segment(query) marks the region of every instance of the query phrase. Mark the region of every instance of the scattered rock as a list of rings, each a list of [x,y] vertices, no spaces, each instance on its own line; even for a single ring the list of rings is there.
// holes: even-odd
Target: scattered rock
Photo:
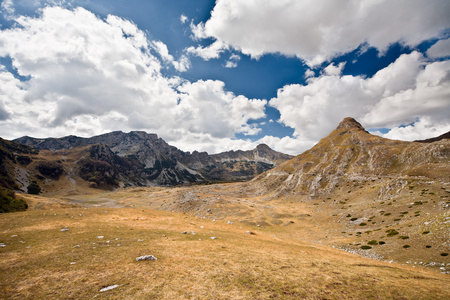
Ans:
[[[105,237],[103,236],[97,236],[98,239],[103,239]]]
[[[64,232],[69,231],[69,229],[68,228],[64,228],[59,231]]]
[[[0,247],[5,247],[7,246],[3,243],[0,243]]]
[[[218,238],[216,237],[211,237],[212,240],[213,238],[213,240]]]
[[[183,231],[182,234],[187,234],[188,232],[187,231]]]
[[[146,261],[148,260],[153,261],[158,259],[152,255],[144,255],[146,256],[141,256],[136,258],[136,261]]]
[[[99,290],[99,292],[105,292],[116,288],[120,286],[118,285],[110,285],[112,286],[108,286]]]

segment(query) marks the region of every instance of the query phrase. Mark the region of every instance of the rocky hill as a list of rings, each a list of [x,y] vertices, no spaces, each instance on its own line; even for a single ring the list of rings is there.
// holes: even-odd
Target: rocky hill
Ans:
[[[336,129],[312,148],[305,152],[269,171],[256,177],[254,181],[260,191],[288,194],[296,194],[307,195],[313,198],[324,197],[336,191],[340,191],[350,183],[373,181],[383,178],[390,178],[398,185],[403,185],[397,180],[416,179],[447,180],[449,175],[450,155],[450,141],[444,135],[433,142],[410,142],[386,139],[370,134],[354,118],[345,118]]]
[[[168,144],[156,135],[137,131],[126,133],[118,131],[89,138],[83,138],[74,136],[40,139],[28,137],[23,137],[13,141],[40,150],[41,154],[48,157],[41,157],[42,164],[48,164],[53,171],[57,169],[66,174],[70,173],[73,180],[78,176],[92,187],[107,188],[123,186],[142,186],[173,185],[186,183],[248,180],[261,173],[291,158],[291,156],[274,151],[266,145],[259,145],[256,149],[248,151],[233,151],[210,155],[205,152],[184,152]],[[59,178],[43,175],[41,171],[46,172],[44,167],[36,167],[45,179],[54,180]],[[70,162],[62,157],[72,157]],[[56,161],[51,161],[57,157]]]

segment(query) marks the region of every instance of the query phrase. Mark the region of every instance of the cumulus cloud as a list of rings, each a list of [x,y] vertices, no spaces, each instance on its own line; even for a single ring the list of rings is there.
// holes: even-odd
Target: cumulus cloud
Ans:
[[[167,63],[173,66],[177,71],[182,72],[183,72],[187,71],[190,67],[190,61],[186,55],[182,55],[177,62],[174,58],[169,52],[167,45],[160,41],[155,41],[151,44],[153,44],[153,49],[155,49],[162,59]]]
[[[427,54],[429,57],[436,58],[441,58],[450,57],[450,39],[440,40],[429,49],[428,48]]]
[[[4,12],[7,16],[11,16],[15,14],[15,9],[14,4],[12,0],[3,0],[2,4],[1,2],[1,7]]]
[[[191,46],[186,49],[186,52],[193,55],[201,57],[202,59],[207,61],[211,59],[216,59],[220,57],[221,53],[228,49],[228,46],[224,43],[220,41],[216,41],[210,45],[206,47],[202,47],[202,46],[195,47]]]
[[[382,51],[391,44],[399,41],[408,46],[414,46],[425,40],[438,36],[441,31],[450,27],[450,2],[446,0],[430,0],[425,3],[421,0],[403,0],[393,1],[389,0],[353,1],[349,0],[339,1],[330,0],[300,1],[295,0],[265,1],[217,0],[208,22],[190,26],[196,39],[211,37],[255,58],[267,53],[280,53],[301,58],[311,65],[317,65],[336,56],[353,50],[365,43]]]
[[[164,77],[161,72],[162,64],[160,59],[153,54],[155,50],[164,63],[178,63],[180,68],[187,68],[188,64],[183,58],[176,62],[163,43],[149,40],[146,34],[130,21],[111,15],[104,20],[83,8],[70,10],[58,7],[45,7],[37,17],[17,17],[17,26],[0,31],[0,56],[9,56],[17,73],[30,79],[21,81],[3,67],[0,70],[0,136],[7,138],[14,138],[25,134],[44,137],[74,134],[86,136],[117,130],[144,130],[157,133],[169,142],[178,141],[177,146],[184,139],[194,141],[194,136],[202,136],[205,142],[196,150],[208,149],[227,150],[225,141],[233,140],[235,133],[251,134],[259,130],[247,124],[249,120],[263,117],[266,101],[237,96],[226,90],[223,81],[207,81],[189,82],[177,77]],[[208,139],[215,145],[207,145]]]
[[[189,21],[188,17],[182,14],[180,17],[180,21],[183,25],[184,24]]]
[[[280,122],[295,129],[294,135],[297,139],[305,141],[316,141],[330,133],[344,117],[351,116],[360,121],[367,129],[374,128],[397,128],[388,136],[407,137],[406,131],[414,129],[410,127],[400,129],[396,127],[417,122],[418,126],[414,139],[432,137],[426,134],[433,132],[440,132],[449,126],[450,100],[450,61],[428,62],[419,52],[412,52],[401,56],[392,64],[376,73],[372,78],[365,78],[358,76],[343,76],[330,74],[326,72],[320,76],[308,78],[306,85],[295,84],[286,86],[278,90],[277,97],[270,100],[269,104],[280,111]],[[427,130],[422,130],[421,124],[426,124]]]
[[[438,136],[449,131],[450,131],[450,123],[439,123],[437,124],[428,117],[420,118],[416,123],[405,126],[399,127],[394,128],[385,134],[379,134],[386,138],[400,140],[405,140],[409,141],[420,140]]]
[[[241,59],[239,55],[234,54],[233,53],[227,61],[226,60],[225,67],[228,68],[236,68],[238,64],[238,61]]]

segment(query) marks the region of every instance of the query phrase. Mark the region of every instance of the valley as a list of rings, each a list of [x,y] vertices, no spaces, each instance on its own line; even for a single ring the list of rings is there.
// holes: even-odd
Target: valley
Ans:
[[[311,149],[264,172],[247,181],[230,183],[192,182],[174,186],[99,186],[83,179],[76,164],[89,154],[89,146],[58,150],[40,150],[38,155],[26,147],[22,156],[32,157],[27,165],[16,163],[16,185],[35,179],[43,189],[39,195],[16,191],[17,198],[25,199],[28,210],[0,215],[0,288],[3,299],[81,298],[122,299],[156,298],[161,299],[271,299],[448,299],[450,295],[450,181],[450,142],[446,138],[417,142],[392,141],[371,135],[355,120],[347,118],[332,132]],[[58,162],[63,169],[58,176],[52,168],[43,171],[39,169],[39,161]],[[154,255],[157,261],[135,261],[139,256]],[[115,167],[108,157],[100,165]],[[118,172],[116,179],[129,180]]]

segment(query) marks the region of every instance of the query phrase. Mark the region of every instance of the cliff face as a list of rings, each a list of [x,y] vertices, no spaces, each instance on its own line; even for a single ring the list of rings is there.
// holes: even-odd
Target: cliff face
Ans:
[[[248,180],[261,173],[293,157],[272,150],[267,145],[259,145],[256,149],[248,151],[233,151],[210,155],[205,152],[184,152],[168,144],[156,135],[138,131],[127,133],[117,131],[89,138],[82,138],[74,136],[59,138],[38,139],[29,137],[22,137],[14,141],[40,150],[59,151],[72,151],[88,146],[87,155],[76,162],[76,169],[83,180],[89,181],[92,187],[114,187],[122,185],[152,186],[157,185],[173,185],[185,183],[217,181],[235,181]]]
[[[443,179],[449,174],[450,162],[450,140],[442,139],[429,143],[410,142],[391,140],[369,134],[358,122],[351,118],[345,118],[336,129],[318,143],[313,148],[269,171],[256,177],[253,182],[261,189],[269,190],[274,189],[280,192],[306,195],[316,197],[329,195],[336,190],[342,189],[342,186],[354,181],[358,182],[375,180],[382,177],[396,179],[407,177],[412,178]]]

